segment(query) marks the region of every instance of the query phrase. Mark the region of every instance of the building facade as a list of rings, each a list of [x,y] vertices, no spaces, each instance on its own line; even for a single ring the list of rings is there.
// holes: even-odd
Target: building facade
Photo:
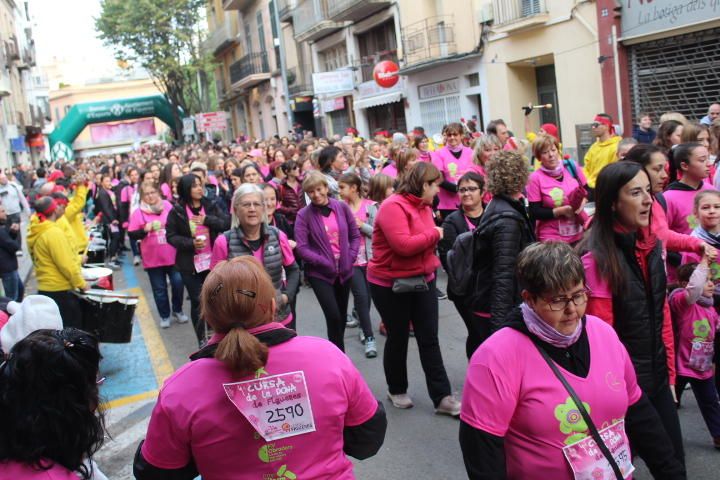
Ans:
[[[281,74],[279,43],[279,26],[275,20],[275,0],[213,0],[208,2],[208,37],[203,46],[205,51],[212,54],[218,63],[215,73],[215,79],[220,107],[230,112],[232,137],[266,138],[276,134],[285,135],[290,129],[287,99]]]
[[[713,1],[680,2],[669,0],[640,1],[630,0],[619,5],[611,0],[598,0],[596,5],[602,58],[606,59],[602,78],[606,109],[623,120],[623,126],[627,132],[643,113],[649,113],[657,120],[662,113],[670,111],[680,112],[693,122],[705,116],[709,105],[720,100],[720,51],[717,46],[720,41],[720,3]]]

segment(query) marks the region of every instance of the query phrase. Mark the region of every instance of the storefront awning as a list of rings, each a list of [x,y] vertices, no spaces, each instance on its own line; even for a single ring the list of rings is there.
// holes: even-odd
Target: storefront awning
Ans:
[[[403,96],[401,92],[393,92],[389,93],[356,100],[354,104],[356,108],[363,109],[397,102],[401,100]]]

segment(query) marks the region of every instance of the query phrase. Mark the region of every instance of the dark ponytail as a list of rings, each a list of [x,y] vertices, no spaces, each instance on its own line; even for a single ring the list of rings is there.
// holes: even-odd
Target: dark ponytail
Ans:
[[[702,146],[696,142],[691,142],[677,145],[670,149],[669,154],[669,182],[673,182],[679,180],[679,173],[682,172],[681,164],[684,163],[689,164],[689,160],[696,148]]]

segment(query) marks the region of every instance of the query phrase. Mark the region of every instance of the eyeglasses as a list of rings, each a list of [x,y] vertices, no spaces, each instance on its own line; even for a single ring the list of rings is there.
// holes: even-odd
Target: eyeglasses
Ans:
[[[262,208],[265,204],[258,202],[243,202],[239,204],[240,207],[244,209],[249,209],[251,208],[258,209]]]
[[[461,187],[463,188],[459,188],[458,192],[461,194],[469,193],[473,193],[481,189],[478,187]]]
[[[565,297],[556,297],[548,299],[542,298],[548,305],[551,311],[562,311],[566,309],[571,301],[575,306],[581,306],[587,303],[588,295],[590,293],[589,289],[585,289],[575,294],[571,298]]]
[[[592,128],[598,128],[601,124],[598,122],[593,122],[591,125]]]

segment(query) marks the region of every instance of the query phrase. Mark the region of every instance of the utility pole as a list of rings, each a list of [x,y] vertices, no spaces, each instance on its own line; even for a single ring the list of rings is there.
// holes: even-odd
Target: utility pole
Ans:
[[[293,131],[294,125],[294,115],[291,107],[290,106],[290,99],[289,86],[287,76],[286,58],[285,45],[283,39],[282,26],[280,20],[278,4],[278,0],[272,0],[274,22],[276,26],[275,37],[273,40],[275,45],[279,46],[280,58],[280,66],[281,74],[286,101],[289,127],[290,131]]]

